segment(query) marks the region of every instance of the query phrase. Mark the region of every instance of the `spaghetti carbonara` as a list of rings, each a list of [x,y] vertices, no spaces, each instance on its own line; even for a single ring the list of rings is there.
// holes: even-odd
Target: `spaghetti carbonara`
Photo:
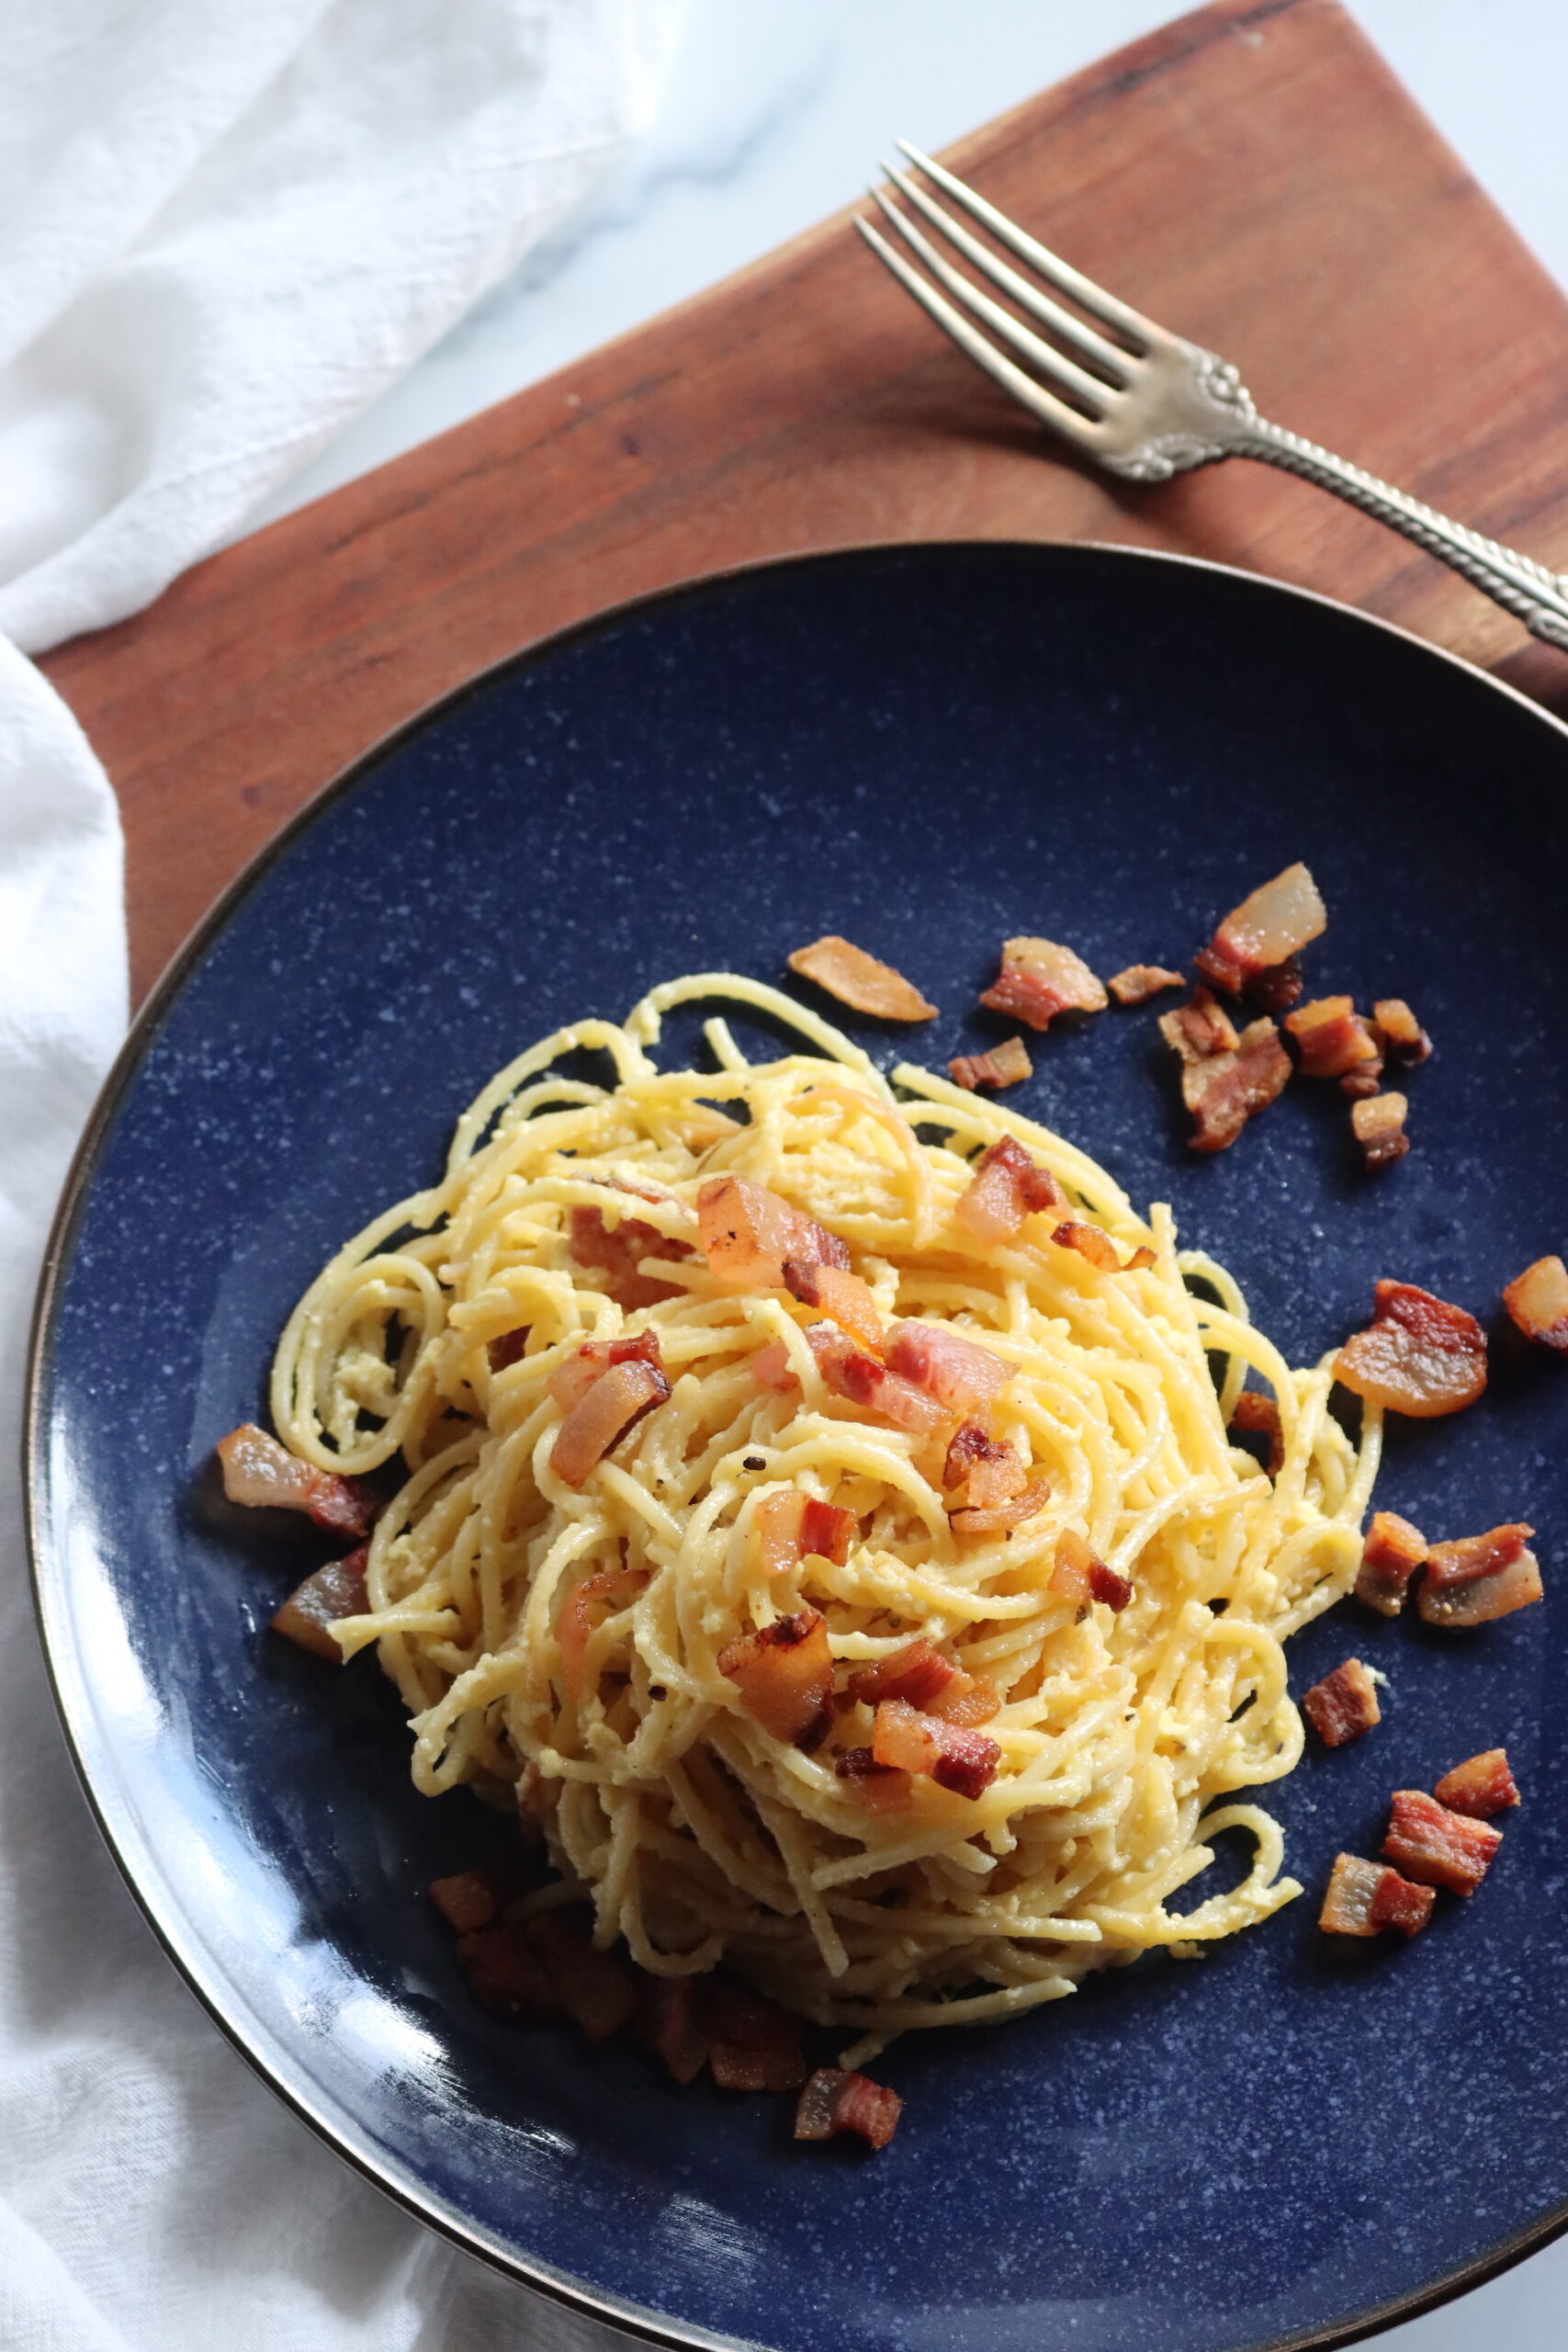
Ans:
[[[1270,1914],[1293,1896],[1277,1823],[1237,1792],[1287,1775],[1303,1747],[1281,1644],[1353,1584],[1380,1441],[1375,1408],[1355,1444],[1328,1412],[1330,1364],[1292,1370],[1251,1323],[1235,1281],[1207,1256],[1179,1250],[1168,1209],[1141,1219],[1106,1172],[1069,1143],[918,1068],[882,1074],[852,1042],[773,989],[715,974],[656,988],[620,1024],[587,1020],[546,1039],[500,1074],[459,1121],[442,1181],[383,1214],[327,1265],[288,1323],[273,1374],[275,1426],[296,1454],[332,1472],[367,1473],[397,1458],[403,1483],[373,1534],[364,1612],[337,1625],[345,1657],[375,1643],[413,1719],[416,1786],[517,1793],[544,1828],[563,1882],[592,1901],[599,1937],[665,1976],[730,1965],[796,2011],[854,2037],[851,2064],[909,2028],[998,2018],[1071,1992],[1088,1971],[1159,1945],[1187,1954]],[[776,1278],[741,1287],[705,1250],[699,1199],[738,1178],[826,1229],[886,1324],[960,1335],[1000,1368],[977,1424],[994,1455],[1027,1469],[1026,1516],[954,1509],[953,1428],[903,1427],[831,1372],[860,1350]],[[877,1762],[885,1725],[942,1744],[942,1715],[877,1704],[877,1667],[935,1655],[933,1670],[978,1693],[984,1784]],[[581,1385],[571,1369],[643,1334],[667,1392],[583,1471],[557,1450]],[[831,1679],[820,1721],[791,1738],[741,1666],[776,1632],[821,1623]],[[1065,1204],[982,1244],[958,1213],[981,1155],[1009,1136]],[[655,1052],[671,1008],[715,1001],[789,1031],[793,1050],[750,1060],[723,1016],[706,1021],[713,1068],[661,1069]],[[1278,1402],[1283,1458],[1272,1478],[1226,1432],[1249,1371]],[[780,1495],[820,1502],[846,1539],[779,1555]],[[1240,1884],[1179,1905],[1226,1829],[1251,1841]],[[1089,1557],[1122,1606],[1088,1597],[1071,1571]],[[1103,1234],[1090,1254],[1055,1235]]]

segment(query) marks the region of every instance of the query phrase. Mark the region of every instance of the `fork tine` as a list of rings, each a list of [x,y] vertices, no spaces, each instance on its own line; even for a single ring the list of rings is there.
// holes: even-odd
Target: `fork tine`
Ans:
[[[908,200],[953,245],[1041,323],[1075,346],[1121,385],[1129,380],[1129,354],[1053,300],[1003,261],[937,203],[909,175],[885,162],[881,167]]]
[[[878,187],[869,191],[886,218],[952,296],[987,324],[1046,378],[1086,402],[1097,418],[1115,393],[1100,379],[1092,377],[1023,325],[944,260],[918,227],[899,211]]]
[[[1148,320],[1055,255],[955,176],[902,138],[896,142],[905,154],[1019,256],[1032,265],[1048,282],[1077,302],[1105,324],[1124,334],[1143,349],[1160,339],[1161,332]]]
[[[992,378],[1045,424],[1082,448],[1093,446],[1093,427],[1088,419],[1050,392],[1002,354],[896,251],[872,224],[856,215],[853,224],[873,251],[934,321]]]

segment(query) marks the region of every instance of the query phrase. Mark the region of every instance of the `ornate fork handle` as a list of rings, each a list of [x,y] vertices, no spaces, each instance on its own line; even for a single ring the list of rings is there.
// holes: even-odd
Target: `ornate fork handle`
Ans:
[[[1568,651],[1568,574],[1553,574],[1546,567],[1454,521],[1315,444],[1255,416],[1235,425],[1226,436],[1228,453],[1250,457],[1303,477],[1348,501],[1450,566],[1524,623],[1535,637]]]

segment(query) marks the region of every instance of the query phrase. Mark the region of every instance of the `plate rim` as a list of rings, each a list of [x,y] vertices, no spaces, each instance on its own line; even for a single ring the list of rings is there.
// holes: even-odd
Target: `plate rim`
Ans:
[[[494,684],[502,673],[549,660],[577,642],[636,616],[752,577],[882,558],[982,550],[1069,560],[1103,557],[1224,577],[1250,589],[1322,607],[1412,647],[1500,696],[1568,745],[1568,723],[1509,683],[1409,628],[1310,587],[1185,551],[1101,539],[954,538],[870,541],[765,557],[687,576],[597,610],[495,659],[381,734],[314,790],[231,878],[175,951],[138,1008],[96,1097],[72,1157],[45,1244],[28,1337],[24,1378],[21,1458],[24,1538],[33,1611],[48,1684],[70,1759],[94,1822],[152,1934],[203,2010],[259,2078],[324,2144],[414,2220],[513,2282],[570,2312],[665,2352],[769,2352],[758,2340],[715,2332],[608,2293],[505,2245],[356,2142],[356,2131],[315,2104],[304,2084],[288,2079],[287,2053],[273,2057],[225,2007],[198,1955],[182,1938],[183,1917],[172,1897],[161,1907],[162,1874],[151,1839],[101,1792],[90,1758],[94,1721],[85,1675],[75,1675],[64,1604],[68,1577],[63,1555],[49,1542],[46,1404],[62,1283],[95,1171],[116,1117],[169,1013],[238,906],[324,812],[406,741]],[[1568,2198],[1547,2213],[1438,2279],[1325,2326],[1252,2338],[1239,2352],[1336,2352],[1435,2310],[1488,2282],[1568,2233]]]

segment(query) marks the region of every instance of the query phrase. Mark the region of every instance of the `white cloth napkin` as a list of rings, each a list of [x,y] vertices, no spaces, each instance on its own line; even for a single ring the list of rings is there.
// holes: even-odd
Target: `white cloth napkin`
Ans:
[[[111,790],[76,722],[25,655],[145,605],[400,373],[577,201],[658,103],[685,0],[36,0],[5,10],[0,104],[0,2346],[18,2352],[455,2352],[564,2342],[558,2323],[408,2222],[288,2116],[212,2029],[154,1945],[88,1821],[53,1717],[29,1616],[15,1461],[28,1316],[44,1235],[73,1142],[126,1022],[120,835]]]

